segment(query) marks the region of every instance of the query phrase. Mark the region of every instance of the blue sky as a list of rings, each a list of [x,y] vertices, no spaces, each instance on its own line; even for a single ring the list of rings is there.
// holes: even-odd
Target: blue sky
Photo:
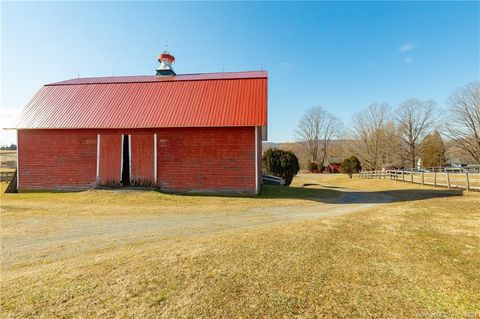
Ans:
[[[297,122],[307,108],[318,105],[335,114],[348,124],[354,113],[376,101],[389,103],[394,107],[408,98],[435,99],[442,108],[451,92],[473,80],[479,80],[480,66],[480,2],[343,2],[291,3],[287,2],[239,3],[212,2],[208,3],[110,2],[79,2],[11,3],[1,2],[1,125],[5,127],[43,84],[78,77],[102,76],[119,75],[153,74],[157,65],[156,56],[162,51],[167,40],[171,53],[176,56],[176,73],[187,73],[252,70],[264,69],[269,71],[269,140],[276,142],[293,140]],[[1,133],[0,144],[12,142],[15,134]]]

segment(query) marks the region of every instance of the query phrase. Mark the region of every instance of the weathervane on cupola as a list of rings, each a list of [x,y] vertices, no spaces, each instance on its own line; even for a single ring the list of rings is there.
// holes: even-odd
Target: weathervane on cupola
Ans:
[[[160,66],[156,69],[156,76],[169,76],[176,75],[172,67],[172,63],[174,63],[175,59],[175,57],[168,52],[168,44],[166,44],[165,49],[163,53],[159,55],[158,60],[160,62]]]

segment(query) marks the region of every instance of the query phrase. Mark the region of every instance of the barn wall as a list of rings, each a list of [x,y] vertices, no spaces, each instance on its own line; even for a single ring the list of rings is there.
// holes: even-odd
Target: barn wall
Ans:
[[[19,178],[19,189],[65,189],[86,188],[95,186],[96,180],[96,155],[97,153],[96,144],[97,135],[92,132],[77,130],[18,130],[18,156]]]
[[[258,176],[257,193],[259,192],[262,184],[262,127],[256,127],[257,135],[257,159],[256,157],[257,163],[257,172]]]
[[[101,136],[101,146],[106,141],[102,137],[108,135],[115,135],[120,139],[121,134],[132,134],[132,164],[141,162],[138,169],[132,166],[132,177],[139,176],[151,178],[149,164],[152,154],[147,144],[153,143],[153,134],[157,133],[157,186],[163,191],[189,192],[256,193],[255,161],[257,161],[258,172],[261,172],[261,134],[257,133],[259,151],[255,159],[255,131],[259,128],[249,127],[226,127],[222,128],[175,128],[132,130],[19,130],[19,189],[82,189],[96,186],[97,146],[97,133]],[[112,160],[112,169],[115,173],[119,171],[118,160]],[[99,164],[100,173],[105,172],[106,168]],[[135,139],[136,134],[145,134],[145,136]],[[149,154],[141,155],[142,149],[146,150]],[[260,186],[261,174],[257,179]]]
[[[164,129],[156,131],[158,135],[157,144],[158,184],[162,190],[171,191],[224,192],[255,193],[255,131],[253,127],[236,127],[234,128],[192,128]]]

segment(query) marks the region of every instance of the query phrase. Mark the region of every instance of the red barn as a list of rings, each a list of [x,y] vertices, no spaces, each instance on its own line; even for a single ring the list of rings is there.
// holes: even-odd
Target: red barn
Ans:
[[[75,79],[44,85],[23,110],[17,128],[18,153],[17,182],[19,191],[44,189],[77,190],[104,186],[113,187],[132,186],[155,187],[161,190],[179,192],[258,193],[261,182],[261,142],[266,139],[267,117],[267,75],[266,71],[238,72],[176,75],[168,66],[157,69],[157,76],[134,76],[87,78]]]

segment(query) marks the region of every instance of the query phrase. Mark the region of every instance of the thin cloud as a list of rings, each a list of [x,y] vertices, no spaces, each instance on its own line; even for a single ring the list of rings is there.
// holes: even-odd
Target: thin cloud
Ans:
[[[280,67],[284,69],[292,67],[291,66],[291,64],[287,62],[281,62],[280,65]]]
[[[407,52],[412,50],[416,48],[417,46],[412,42],[408,42],[404,43],[401,47],[400,45],[399,52]]]
[[[407,58],[406,56],[404,60],[406,63],[410,63],[414,61],[414,58],[409,56]]]

